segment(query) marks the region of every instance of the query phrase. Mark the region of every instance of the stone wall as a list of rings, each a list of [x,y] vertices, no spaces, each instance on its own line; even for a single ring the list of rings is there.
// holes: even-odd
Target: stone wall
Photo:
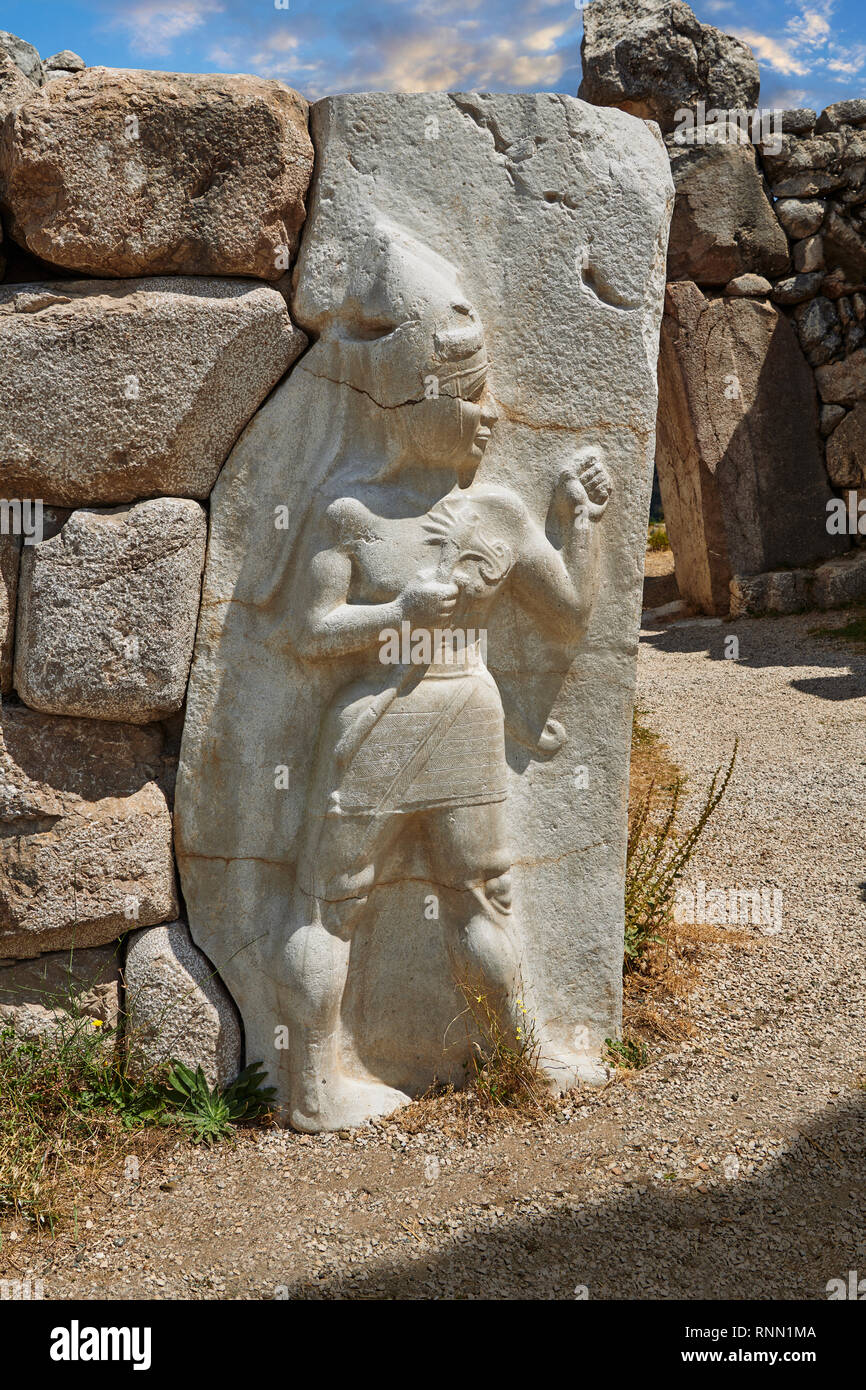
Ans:
[[[0,690],[0,1017],[33,1034],[74,1013],[115,1024],[124,990],[128,1032],[143,1058],[172,1054],[203,1066],[211,1082],[228,1080],[241,1065],[241,1029],[236,1007],[186,928],[173,851],[173,799],[185,698],[198,617],[212,487],[237,437],[307,344],[293,323],[280,285],[294,258],[313,161],[305,100],[278,82],[246,77],[204,77],[88,68],[71,52],[42,62],[31,45],[0,33],[0,192],[4,238],[0,250],[0,351],[4,388],[0,405]]]
[[[582,95],[657,119],[664,131],[677,193],[668,252],[668,283],[659,366],[659,411],[656,461],[665,517],[682,596],[704,612],[794,611],[807,606],[831,607],[866,595],[866,559],[857,548],[856,502],[853,528],[848,522],[848,493],[864,488],[866,468],[866,100],[841,101],[818,115],[810,110],[760,111],[757,65],[746,45],[697,20],[681,0],[596,0],[587,12]]]
[[[68,52],[44,63],[30,46],[0,33],[0,210],[2,218],[0,461],[0,1017],[38,1034],[78,1010],[102,1024],[122,1019],[127,1042],[145,1063],[176,1055],[224,1083],[247,1061],[264,1059],[282,1113],[300,1129],[339,1128],[391,1110],[435,1079],[462,1077],[472,1047],[462,987],[483,988],[509,1028],[531,1019],[550,1084],[605,1079],[601,1048],[620,1028],[626,806],[641,573],[654,446],[657,350],[673,185],[656,126],[559,95],[364,94],[308,104],[278,81],[93,69]],[[403,656],[396,676],[377,647],[377,623],[420,632],[447,622],[457,603],[483,623],[453,672],[427,656],[422,678]]]

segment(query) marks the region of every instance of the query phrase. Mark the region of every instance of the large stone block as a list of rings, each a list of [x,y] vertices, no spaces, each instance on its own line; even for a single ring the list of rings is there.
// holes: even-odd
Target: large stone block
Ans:
[[[748,45],[712,26],[700,23],[691,8],[680,0],[595,0],[583,9],[584,33],[581,51],[584,72],[578,95],[598,105],[618,107],[638,116],[658,121],[663,131],[672,130],[679,109],[693,109],[700,99],[710,108],[751,110],[757,103],[760,79],[757,63]]]
[[[534,1020],[544,1072],[558,1086],[603,1076],[602,1044],[620,1028],[627,785],[642,567],[652,468],[657,345],[672,185],[664,143],[649,124],[560,95],[365,95],[327,99],[312,109],[317,176],[295,275],[294,313],[317,340],[239,440],[211,498],[211,537],[182,745],[176,819],[179,862],[193,938],[219,970],[243,1014],[248,1059],[264,1058],[286,1118],[304,1130],[340,1127],[392,1109],[436,1077],[460,1079],[468,1052],[461,982],[483,993],[512,1037]],[[262,532],[277,506],[290,520],[287,529]],[[433,633],[445,628],[447,646],[437,657]]]
[[[29,82],[30,88],[41,85],[43,80],[43,72],[39,54],[34,46],[8,31],[0,31],[0,54],[9,59]]]
[[[845,187],[857,167],[866,157],[866,132],[852,129],[819,134],[807,139],[787,134],[782,135],[780,145],[771,149],[766,143],[760,146],[763,165],[771,183],[774,196],[780,199],[798,199],[820,196]]]
[[[24,703],[43,712],[146,724],[177,712],[183,704],[195,633],[207,532],[206,514],[199,503],[186,499],[160,498],[104,512],[89,510],[75,511],[55,535],[25,549],[20,578],[15,664],[15,689]]]
[[[251,76],[191,75],[94,67],[50,82],[29,97],[3,129],[0,162],[11,235],[30,251],[52,263],[84,274],[114,277],[171,274],[254,276],[272,281],[285,272],[304,218],[304,199],[312,167],[305,100],[282,83]]]
[[[728,612],[731,578],[765,573],[779,566],[798,566],[846,549],[848,539],[827,534],[825,505],[831,495],[822,463],[814,382],[790,322],[770,303],[743,299],[708,299],[690,281],[668,285],[661,337],[658,432],[656,459],[666,524],[676,560],[677,581],[682,596],[706,613]]]
[[[866,401],[859,401],[835,428],[827,441],[826,448],[827,471],[833,484],[840,489],[861,489],[866,487]]]
[[[115,504],[160,494],[205,498],[240,431],[307,342],[290,321],[284,298],[275,288],[243,281],[167,278],[120,282],[82,281],[0,286],[0,373],[5,387],[0,396],[0,496],[22,495],[65,506]]]
[[[132,1066],[138,1070],[152,1068],[172,1058],[194,1069],[200,1065],[210,1086],[227,1086],[241,1070],[241,1029],[237,1009],[209,959],[193,944],[186,923],[178,921],[165,925],[146,928],[133,934],[129,941],[124,971],[126,1018],[126,1041]]]
[[[68,1041],[83,1037],[87,1032],[117,1026],[121,980],[118,944],[86,949],[50,953],[26,960],[14,962],[0,961],[0,1029],[12,1025],[18,1037],[32,1038],[54,1033]]]
[[[728,142],[679,146],[668,140],[676,196],[668,253],[668,276],[670,280],[693,280],[701,285],[723,285],[742,273],[753,272],[775,279],[790,268],[788,241],[768,199],[752,145],[733,140]]]
[[[18,536],[0,534],[0,695],[11,691],[17,594],[21,543]]]
[[[162,922],[178,915],[172,851],[172,827],[167,797],[172,769],[163,757],[162,730],[88,720],[56,718],[6,703],[0,715],[0,957],[27,958],[44,952],[106,944],[134,926]]]

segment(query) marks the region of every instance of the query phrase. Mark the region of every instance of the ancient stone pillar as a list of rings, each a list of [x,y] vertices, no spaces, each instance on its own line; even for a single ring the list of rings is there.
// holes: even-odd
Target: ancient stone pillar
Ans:
[[[437,1078],[460,1080],[468,1046],[463,991],[485,998],[503,1030],[532,1030],[544,1072],[560,1087],[602,1076],[602,1044],[620,1028],[626,806],[638,615],[654,444],[657,346],[672,188],[667,157],[655,126],[562,95],[361,95],[325,99],[310,112],[317,167],[294,282],[293,315],[313,344],[240,437],[212,494],[209,547],[175,806],[177,851],[192,934],[229,986],[244,1018],[247,1061],[264,1060],[287,1120],[303,1129],[338,1128],[393,1109]]]

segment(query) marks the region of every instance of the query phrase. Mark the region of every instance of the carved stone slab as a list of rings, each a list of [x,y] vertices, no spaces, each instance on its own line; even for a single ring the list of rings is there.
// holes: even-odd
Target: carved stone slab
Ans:
[[[192,934],[231,988],[244,1020],[248,1061],[264,1059],[290,1122],[306,1130],[341,1127],[393,1109],[437,1078],[460,1079],[469,1041],[460,982],[486,998],[504,1029],[533,1028],[545,1070],[558,1086],[600,1077],[603,1040],[619,1030],[628,763],[645,531],[654,446],[656,358],[672,187],[666,152],[654,126],[564,96],[369,95],[329,98],[311,109],[317,175],[295,275],[294,316],[315,342],[237,442],[212,495],[210,543],[182,749],[176,811],[177,850]]]

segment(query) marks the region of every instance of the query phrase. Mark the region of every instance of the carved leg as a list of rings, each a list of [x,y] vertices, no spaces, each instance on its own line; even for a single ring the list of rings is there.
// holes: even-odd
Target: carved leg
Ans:
[[[312,862],[300,872],[293,920],[300,923],[285,945],[284,960],[291,1017],[289,1063],[290,1122],[295,1128],[310,1132],[350,1127],[394,1110],[409,1099],[401,1091],[346,1074],[341,1062],[339,1042],[341,1008],[347,980],[352,930],[377,880],[377,862],[399,828],[387,821],[371,836],[367,819],[327,819]],[[359,848],[366,841],[365,861],[358,867]]]
[[[436,813],[430,820],[427,831],[434,878],[449,885],[452,910],[446,914],[446,943],[458,982],[484,993],[499,1019],[501,1027],[512,1037],[524,1017],[517,1003],[521,987],[519,964],[514,942],[510,867],[511,859],[507,841],[503,802],[479,806],[454,808]]]

